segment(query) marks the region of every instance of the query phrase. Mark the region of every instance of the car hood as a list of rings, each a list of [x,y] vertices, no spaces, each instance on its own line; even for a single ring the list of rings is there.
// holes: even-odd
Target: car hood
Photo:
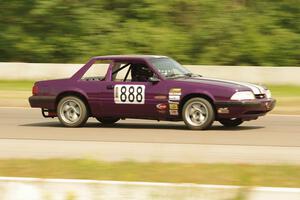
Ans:
[[[188,78],[180,79],[180,81],[184,81],[194,83],[200,83],[210,85],[214,85],[226,87],[241,91],[246,90],[250,90],[255,94],[264,94],[266,90],[267,89],[262,86],[249,83],[240,82],[227,80],[218,79],[214,78],[202,77],[192,77]]]

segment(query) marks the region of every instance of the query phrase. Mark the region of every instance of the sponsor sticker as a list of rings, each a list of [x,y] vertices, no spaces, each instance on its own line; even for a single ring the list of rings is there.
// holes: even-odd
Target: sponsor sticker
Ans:
[[[178,101],[180,100],[180,96],[176,95],[169,95],[169,100]]]
[[[167,109],[167,105],[162,103],[158,104],[157,103],[156,108],[159,110],[163,110]]]
[[[228,114],[229,113],[229,109],[227,108],[219,108],[218,111],[218,113],[223,114]]]
[[[176,115],[177,117],[178,113],[178,110],[169,110],[170,115]]]
[[[182,91],[181,88],[171,88],[169,91],[169,100],[178,101],[180,100],[181,92]]]
[[[178,110],[178,103],[170,103],[169,105],[169,109],[172,110]]]
[[[169,94],[173,94],[176,95],[174,94],[181,95],[181,88],[171,88],[169,92]]]

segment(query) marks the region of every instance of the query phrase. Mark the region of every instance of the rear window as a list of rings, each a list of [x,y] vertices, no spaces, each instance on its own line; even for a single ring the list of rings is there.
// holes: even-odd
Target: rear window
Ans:
[[[108,69],[112,61],[106,60],[105,61],[101,60],[102,61],[96,61],[86,72],[82,77],[81,79],[83,80],[90,81],[99,81],[104,80]]]

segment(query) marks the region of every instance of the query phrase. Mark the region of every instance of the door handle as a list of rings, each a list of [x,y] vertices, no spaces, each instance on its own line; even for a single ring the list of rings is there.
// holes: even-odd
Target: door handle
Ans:
[[[109,90],[111,90],[115,87],[112,85],[108,85],[105,87]]]

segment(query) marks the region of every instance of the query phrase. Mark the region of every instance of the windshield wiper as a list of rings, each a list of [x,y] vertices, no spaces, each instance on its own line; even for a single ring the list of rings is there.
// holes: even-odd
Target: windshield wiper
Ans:
[[[175,74],[169,74],[164,77],[168,78],[172,78],[187,77],[203,77],[200,75],[195,74],[191,73],[181,74],[177,74],[173,73]]]
[[[192,77],[202,77],[202,75],[195,74],[191,73],[188,73],[184,74],[185,76]]]
[[[173,73],[175,74],[169,74],[164,77],[169,78],[177,78],[185,75],[183,74],[177,74]]]

